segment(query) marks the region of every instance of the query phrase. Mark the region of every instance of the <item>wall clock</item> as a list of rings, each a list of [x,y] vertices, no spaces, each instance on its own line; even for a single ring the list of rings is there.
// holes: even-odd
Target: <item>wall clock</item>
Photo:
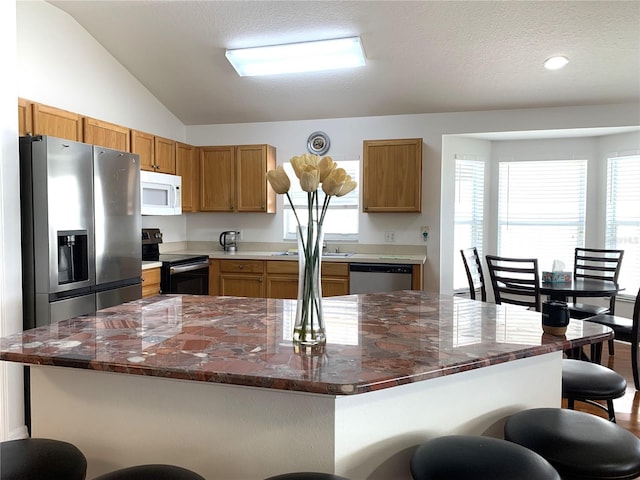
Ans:
[[[330,142],[329,138],[327,134],[321,131],[317,131],[310,134],[307,141],[307,148],[310,153],[318,155],[323,155],[328,152],[330,146]]]

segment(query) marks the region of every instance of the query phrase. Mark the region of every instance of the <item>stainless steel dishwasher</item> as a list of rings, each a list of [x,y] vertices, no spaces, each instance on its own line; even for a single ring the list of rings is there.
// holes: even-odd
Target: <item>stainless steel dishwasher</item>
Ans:
[[[412,273],[413,269],[411,265],[397,264],[363,263],[350,263],[350,294],[367,293],[386,292],[411,289],[412,285]]]

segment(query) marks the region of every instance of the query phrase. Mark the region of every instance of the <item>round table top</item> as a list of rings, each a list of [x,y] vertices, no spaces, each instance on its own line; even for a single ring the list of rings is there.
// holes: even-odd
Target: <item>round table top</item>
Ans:
[[[614,295],[623,290],[616,282],[593,279],[573,278],[568,282],[549,283],[541,282],[540,293],[548,295],[559,295],[585,297],[596,297]]]

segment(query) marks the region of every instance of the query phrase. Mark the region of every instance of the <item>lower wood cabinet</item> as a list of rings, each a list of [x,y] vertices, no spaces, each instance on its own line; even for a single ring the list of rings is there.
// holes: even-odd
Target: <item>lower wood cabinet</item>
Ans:
[[[284,298],[293,299],[297,298],[298,278],[298,263],[294,261],[230,260],[210,260],[210,294],[267,298]],[[343,295],[349,294],[349,269],[347,263],[327,262],[322,264],[322,289],[324,297]]]
[[[230,296],[239,296],[265,298],[265,262],[258,260],[220,260],[219,275],[219,295]]]
[[[142,297],[144,298],[160,294],[160,283],[161,273],[160,268],[153,268],[151,269],[147,269],[142,271]]]

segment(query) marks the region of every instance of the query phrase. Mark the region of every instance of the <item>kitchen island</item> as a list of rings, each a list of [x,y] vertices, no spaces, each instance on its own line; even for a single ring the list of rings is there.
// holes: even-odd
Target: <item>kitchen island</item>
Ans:
[[[409,479],[408,460],[416,445],[431,437],[451,433],[499,435],[504,417],[523,408],[560,405],[562,350],[611,339],[611,330],[596,324],[572,320],[564,338],[542,334],[540,313],[418,291],[404,291],[385,294],[354,295],[324,299],[328,344],[321,352],[297,352],[289,341],[296,301],[236,297],[158,296],[99,311],[95,316],[75,318],[0,339],[0,359],[31,364],[32,435],[60,438],[76,444],[89,459],[88,478],[122,466],[152,462],[171,463],[191,468],[211,480],[256,479],[295,470],[332,471],[353,479]]]

